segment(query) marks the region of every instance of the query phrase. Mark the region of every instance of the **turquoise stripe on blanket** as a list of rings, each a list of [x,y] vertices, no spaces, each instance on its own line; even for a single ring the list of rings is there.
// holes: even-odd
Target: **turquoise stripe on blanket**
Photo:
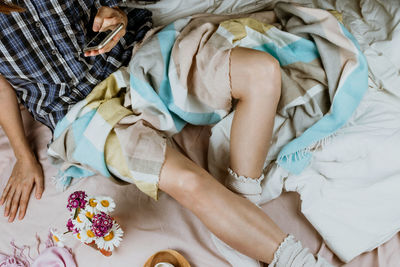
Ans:
[[[92,110],[76,120],[72,125],[72,130],[76,146],[75,150],[73,154],[73,159],[82,164],[90,166],[98,171],[103,175],[107,177],[111,176],[107,169],[104,157],[104,151],[100,151],[92,144],[92,140],[87,139],[84,134],[95,115],[98,110]]]
[[[75,166],[70,166],[67,170],[59,172],[56,178],[56,187],[62,190],[63,190],[68,186],[69,186],[73,178],[84,178],[95,175],[95,173],[91,171]]]
[[[53,138],[56,139],[66,130],[71,123],[71,122],[67,120],[66,116],[64,116],[64,118],[60,121],[58,122],[54,131]]]
[[[107,177],[111,176],[106,166],[104,156],[104,151],[100,151],[92,144],[92,140],[87,139],[84,134],[96,114],[97,110],[94,109],[87,112],[79,118],[75,117],[73,122],[69,121],[66,115],[57,125],[54,133],[54,137],[57,138],[69,127],[71,127],[75,145],[75,149],[72,155],[71,161],[80,163],[86,165]],[[96,174],[92,171],[84,168],[72,165],[65,170],[58,173],[56,177],[56,184],[57,188],[64,189],[69,186],[73,178],[82,178],[91,176]]]
[[[318,50],[314,42],[308,40],[303,38],[300,39],[289,44],[283,47],[279,47],[274,43],[266,43],[262,45],[254,47],[252,48],[257,50],[266,52],[270,54],[279,61],[280,65],[283,66],[298,62],[303,62],[307,63],[312,61],[320,57]]]
[[[278,157],[278,164],[294,174],[299,174],[307,167],[313,155],[307,149],[318,142],[331,136],[349,120],[361,101],[368,87],[368,68],[366,58],[362,53],[356,40],[347,30],[343,25],[339,23],[344,35],[351,40],[356,48],[358,64],[351,72],[337,90],[331,106],[330,112],[309,128],[299,137],[295,139],[283,147]]]
[[[151,85],[146,82],[131,75],[130,80],[131,88],[137,93],[145,100],[153,105],[155,105],[158,110],[165,116],[170,116],[174,123],[176,130],[181,131],[186,124],[186,122],[174,114],[170,112],[170,111],[160,97],[151,86]]]

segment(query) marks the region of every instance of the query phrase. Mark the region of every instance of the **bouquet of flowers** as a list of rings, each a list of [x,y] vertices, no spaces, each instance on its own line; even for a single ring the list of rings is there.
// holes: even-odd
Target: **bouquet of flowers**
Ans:
[[[68,231],[62,234],[55,230],[52,230],[52,235],[53,239],[58,246],[63,246],[64,235],[70,233],[81,242],[98,249],[104,256],[110,256],[115,247],[118,247],[122,239],[123,232],[119,224],[109,215],[114,209],[116,205],[112,198],[104,196],[94,196],[90,197],[83,191],[76,191],[69,196],[67,207],[71,214],[71,216],[66,225]]]

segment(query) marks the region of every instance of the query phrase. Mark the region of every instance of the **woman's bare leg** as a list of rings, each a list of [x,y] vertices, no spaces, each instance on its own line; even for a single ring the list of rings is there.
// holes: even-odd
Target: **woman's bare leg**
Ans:
[[[212,232],[219,238],[233,248],[248,256],[264,262],[271,263],[274,253],[286,235],[280,229],[263,211],[246,199],[239,196],[233,193],[219,183],[206,171],[183,155],[168,146],[166,154],[166,159],[160,175],[159,188],[170,195],[185,207],[192,211],[208,228]]]
[[[286,236],[280,229],[264,212],[248,200],[233,193],[220,184],[206,171],[172,148],[168,147],[166,156],[166,160],[161,172],[159,187],[191,211],[220,239],[230,246],[246,255],[264,262],[270,263],[277,248]],[[280,95],[280,75],[279,64],[269,55],[263,52],[242,48],[234,48],[231,55],[231,71],[232,93],[233,97],[239,100],[236,110],[231,132],[231,168],[238,174],[256,178],[260,176],[269,145],[273,126],[273,121]]]
[[[231,130],[230,149],[230,167],[236,174],[253,178],[260,177],[262,170],[270,144],[276,111],[281,92],[281,80],[280,67],[278,61],[270,55],[264,52],[245,48],[238,47],[231,50],[231,80],[232,94],[233,98],[238,99]]]

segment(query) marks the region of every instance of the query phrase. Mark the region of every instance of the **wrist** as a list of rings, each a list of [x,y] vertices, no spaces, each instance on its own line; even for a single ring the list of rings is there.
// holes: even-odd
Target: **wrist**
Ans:
[[[30,162],[37,161],[36,157],[33,152],[30,148],[31,147],[26,147],[23,149],[19,149],[16,151],[14,151],[15,158],[19,161],[26,162]]]

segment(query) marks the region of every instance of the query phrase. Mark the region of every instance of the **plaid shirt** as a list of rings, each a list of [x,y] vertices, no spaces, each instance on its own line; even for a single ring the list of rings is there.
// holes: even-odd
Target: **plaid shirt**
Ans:
[[[8,80],[16,90],[19,100],[31,113],[35,119],[45,124],[53,130],[59,120],[63,118],[72,105],[85,98],[97,84],[120,67],[127,64],[131,57],[131,47],[134,43],[142,38],[151,25],[151,12],[143,9],[134,9],[129,12],[128,32],[109,53],[92,57],[84,57],[81,51],[89,38],[86,33],[91,29],[97,10],[100,6],[116,6],[119,1],[115,0],[18,0],[13,2],[22,7],[26,8],[26,12],[18,13],[14,12],[10,15],[0,14],[0,74]]]

